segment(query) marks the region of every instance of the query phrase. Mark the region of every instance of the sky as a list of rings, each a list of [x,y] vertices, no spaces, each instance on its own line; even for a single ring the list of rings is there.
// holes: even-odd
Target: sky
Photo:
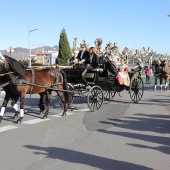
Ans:
[[[37,31],[31,32],[30,37],[31,48],[35,48],[48,45],[52,47],[59,44],[59,39],[61,31],[64,28],[66,32],[71,47],[72,47],[74,38],[77,37],[78,45],[77,43],[78,48],[81,42],[85,39],[89,46],[95,46],[94,42],[98,37],[103,39],[102,49],[110,42],[116,42],[121,51],[125,46],[132,50],[146,48],[150,47],[154,51],[158,53],[170,55],[170,17],[166,16],[170,13],[170,0],[86,0],[82,1],[78,0],[0,0],[0,50],[4,50],[11,46],[14,48],[19,47],[28,48],[28,29],[40,28]]]

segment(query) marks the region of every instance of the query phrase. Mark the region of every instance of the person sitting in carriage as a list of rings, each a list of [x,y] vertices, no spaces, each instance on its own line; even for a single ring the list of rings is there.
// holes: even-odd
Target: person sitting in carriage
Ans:
[[[130,84],[130,79],[128,73],[130,70],[130,68],[125,64],[125,60],[123,59],[121,59],[120,63],[121,63],[119,67],[118,68],[118,73],[116,77],[117,82],[121,85],[124,85],[129,86]]]
[[[81,44],[81,49],[78,54],[76,58],[73,62],[74,64],[73,63],[73,68],[78,69],[84,70],[85,68],[85,62],[90,56],[90,54],[88,50],[87,51],[87,46],[85,44]]]
[[[99,58],[96,52],[96,51],[95,47],[90,47],[89,51],[90,55],[86,60],[85,63],[86,66],[84,72],[83,70],[82,76],[84,76],[87,71],[90,71],[94,69],[95,67],[96,69],[99,63]]]

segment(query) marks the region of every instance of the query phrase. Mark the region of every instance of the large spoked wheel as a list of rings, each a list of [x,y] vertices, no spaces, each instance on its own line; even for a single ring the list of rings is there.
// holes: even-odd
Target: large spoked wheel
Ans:
[[[109,101],[113,100],[114,96],[115,96],[116,92],[115,90],[111,91],[110,90],[106,90],[104,93],[104,99],[108,101]]]
[[[87,103],[90,110],[93,111],[97,110],[102,106],[104,99],[103,91],[102,91],[101,87],[97,86],[93,86],[88,92],[87,99]]]
[[[135,76],[131,79],[130,88],[130,92],[129,90],[131,99],[134,103],[138,103],[141,99],[143,95],[144,89],[144,84],[142,78],[139,76]]]

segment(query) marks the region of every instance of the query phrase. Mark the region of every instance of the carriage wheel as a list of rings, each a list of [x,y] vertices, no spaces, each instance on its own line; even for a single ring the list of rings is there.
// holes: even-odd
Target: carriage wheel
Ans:
[[[138,101],[140,101],[143,95],[144,89],[144,84],[142,78],[139,76],[135,76],[131,79],[130,88],[130,92],[129,90],[131,99],[134,103],[138,103]]]
[[[103,103],[104,99],[103,91],[102,91],[101,87],[97,86],[93,86],[88,92],[87,98],[87,102],[88,106],[91,111],[94,111],[99,109]]]
[[[109,101],[113,99],[116,93],[116,91],[115,90],[111,91],[107,90],[109,91],[105,91],[104,94],[104,98],[105,100],[109,100]]]

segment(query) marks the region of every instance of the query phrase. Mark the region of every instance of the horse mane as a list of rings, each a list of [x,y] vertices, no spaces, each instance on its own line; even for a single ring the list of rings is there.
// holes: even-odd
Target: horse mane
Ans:
[[[5,58],[8,63],[9,66],[11,70],[12,71],[18,74],[23,77],[24,77],[26,71],[26,67],[18,61],[15,59],[6,55],[4,55]]]

